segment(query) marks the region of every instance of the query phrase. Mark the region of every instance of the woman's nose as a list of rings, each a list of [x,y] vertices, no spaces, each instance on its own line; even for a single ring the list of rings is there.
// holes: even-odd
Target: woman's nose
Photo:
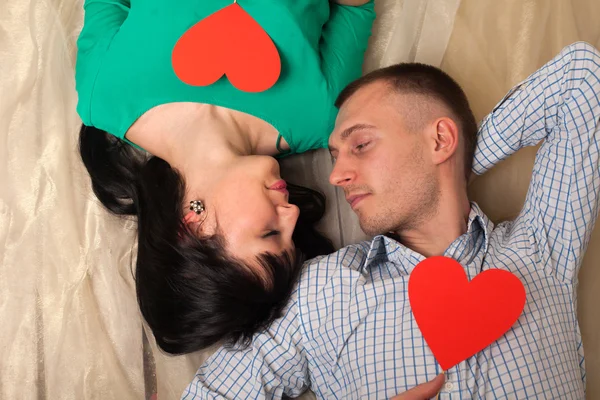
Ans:
[[[293,220],[294,226],[296,221],[299,216],[300,211],[298,206],[286,202],[285,204],[282,204],[278,206],[278,212],[281,217],[287,220]]]
[[[263,161],[263,165],[264,171],[275,176],[280,176],[280,167],[278,162],[275,158],[268,156],[264,156]]]

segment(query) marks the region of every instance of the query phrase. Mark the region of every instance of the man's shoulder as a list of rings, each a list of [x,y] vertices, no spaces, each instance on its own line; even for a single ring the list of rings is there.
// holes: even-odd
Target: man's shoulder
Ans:
[[[324,285],[333,278],[350,274],[360,273],[365,261],[371,245],[371,241],[364,241],[359,243],[346,246],[331,254],[316,257],[305,262],[303,268],[300,280],[301,285],[309,285],[312,287]]]
[[[367,240],[358,243],[345,246],[330,254],[319,256],[309,260],[304,263],[304,268],[308,269],[323,265],[334,266],[348,265],[356,263],[357,259],[366,257],[371,244],[371,240]]]

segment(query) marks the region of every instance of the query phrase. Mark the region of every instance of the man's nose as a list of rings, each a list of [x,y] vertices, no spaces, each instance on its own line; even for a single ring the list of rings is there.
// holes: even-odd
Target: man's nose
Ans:
[[[355,169],[351,162],[344,157],[338,157],[335,163],[332,171],[329,178],[329,182],[333,185],[338,186],[344,186],[352,182],[355,178]]]

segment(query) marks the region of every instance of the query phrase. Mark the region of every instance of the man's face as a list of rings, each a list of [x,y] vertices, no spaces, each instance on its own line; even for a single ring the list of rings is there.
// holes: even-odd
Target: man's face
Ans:
[[[400,96],[393,93],[386,83],[375,82],[360,89],[345,102],[338,115],[335,128],[329,140],[331,154],[336,160],[330,179],[331,183],[342,188],[351,207],[358,216],[362,230],[369,235],[383,234],[391,231],[398,232],[416,228],[435,212],[439,195],[439,185],[430,156],[428,136],[429,124],[418,124],[419,128],[415,129],[414,116],[408,121],[407,114],[402,110],[410,110],[410,96]]]

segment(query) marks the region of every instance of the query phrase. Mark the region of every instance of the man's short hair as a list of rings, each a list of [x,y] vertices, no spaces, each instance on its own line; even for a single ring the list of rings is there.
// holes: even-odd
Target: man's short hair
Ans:
[[[373,71],[349,84],[339,95],[335,103],[336,107],[340,108],[347,100],[361,88],[370,84],[381,81],[388,83],[396,93],[421,95],[439,101],[450,110],[451,115],[457,124],[464,140],[465,160],[465,176],[468,181],[470,175],[476,143],[477,129],[477,124],[465,94],[457,82],[440,69],[432,66],[418,63],[401,63]]]

